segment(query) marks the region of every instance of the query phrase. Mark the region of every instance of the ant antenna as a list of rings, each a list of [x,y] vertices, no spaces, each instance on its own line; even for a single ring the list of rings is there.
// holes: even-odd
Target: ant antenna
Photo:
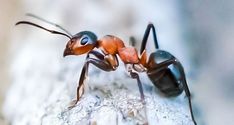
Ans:
[[[29,13],[27,13],[26,16],[29,16],[35,18],[44,22],[52,25],[58,28],[59,28],[65,32],[69,35],[72,36],[72,34],[61,26],[52,22],[48,21],[47,20],[33,14]]]
[[[57,34],[65,36],[69,38],[70,39],[72,39],[72,37],[64,33],[53,30],[48,29],[37,24],[27,21],[20,21],[18,22],[14,25],[26,24],[34,26],[45,30],[53,34]]]

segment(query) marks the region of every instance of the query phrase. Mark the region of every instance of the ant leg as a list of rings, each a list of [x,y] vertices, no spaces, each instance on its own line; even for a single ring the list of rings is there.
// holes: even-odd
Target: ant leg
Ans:
[[[87,63],[86,65],[85,63],[82,69],[79,81],[79,84],[77,88],[77,98],[70,103],[68,109],[70,109],[74,108],[77,103],[82,95],[83,95],[84,91],[84,80],[86,79],[87,75],[86,74],[88,73],[86,73],[88,69]]]
[[[194,117],[192,107],[191,96],[190,92],[186,79],[183,67],[182,66],[175,58],[171,58],[173,59],[170,59],[166,61],[159,64],[159,66],[158,70],[160,70],[164,68],[170,66],[168,65],[175,64],[173,65],[177,66],[178,69],[182,76],[182,80],[183,80],[182,82],[185,93],[188,99],[190,112],[192,120],[193,121],[195,125],[197,125],[197,124]]]
[[[184,82],[182,82],[183,84],[184,89],[187,97],[188,97],[189,105],[191,116],[194,123],[194,125],[198,125],[197,124],[194,117],[192,107],[191,97],[190,90],[189,90],[185,75],[184,70],[182,66],[182,65],[177,62],[173,63],[176,64],[179,68],[179,69],[182,74],[182,78]]]
[[[146,123],[144,123],[144,125],[148,125],[147,115],[146,110],[145,103],[146,105],[145,98],[143,90],[142,84],[140,80],[139,75],[135,72],[130,71],[130,73],[131,77],[137,80],[138,86],[140,92],[141,100],[142,103],[144,108],[144,112],[146,117]]]
[[[70,109],[74,107],[75,107],[75,106],[84,92],[84,82],[87,77],[89,64],[90,63],[101,69],[105,71],[111,71],[115,70],[112,66],[108,61],[104,60],[104,55],[103,55],[97,51],[91,51],[87,56],[86,61],[82,69],[79,81],[79,86],[77,88],[77,99],[73,101],[72,102],[68,108]],[[88,56],[91,54],[92,54],[96,57],[99,59],[91,58]]]
[[[91,54],[98,58],[98,59],[103,60],[104,60],[104,58],[105,56],[101,53],[97,51],[93,50],[89,52],[86,58],[86,59],[90,57]]]
[[[145,103],[145,98],[143,90],[142,84],[139,78],[139,75],[137,73],[130,71],[130,74],[132,78],[137,79],[138,87],[140,92],[141,98],[142,103],[143,102],[144,105]]]
[[[129,45],[135,47],[136,45],[136,41],[135,37],[131,36],[130,35],[129,41]]]
[[[145,49],[146,45],[149,35],[151,28],[153,32],[153,37],[155,45],[155,48],[158,49],[159,47],[156,34],[155,28],[153,24],[151,23],[150,22],[147,26],[147,27],[144,34],[141,47],[140,52],[141,54]]]

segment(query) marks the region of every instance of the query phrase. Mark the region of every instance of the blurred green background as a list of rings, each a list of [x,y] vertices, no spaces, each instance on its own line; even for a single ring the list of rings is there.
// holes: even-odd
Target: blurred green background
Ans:
[[[185,68],[192,93],[194,98],[194,102],[197,106],[196,116],[201,117],[200,123],[206,125],[215,125],[232,124],[232,121],[234,109],[233,107],[234,103],[234,76],[234,69],[232,65],[234,58],[233,54],[234,52],[234,44],[233,40],[234,34],[234,2],[230,0],[223,1],[217,0],[200,0],[192,1],[178,0],[173,2],[168,0],[164,1],[153,1],[151,0],[146,3],[152,2],[152,4],[157,4],[159,2],[174,4],[177,15],[176,21],[179,22],[178,27],[182,41],[181,43],[187,60],[181,60],[185,62]],[[43,17],[44,13],[39,13],[41,8],[52,8],[54,4],[47,5],[45,6],[46,1],[31,1],[23,0],[19,1],[15,0],[0,0],[0,77],[0,108],[2,105],[7,89],[10,85],[12,80],[9,72],[11,61],[14,56],[15,51],[11,50],[15,43],[12,42],[12,37],[15,36],[14,31],[14,23],[23,18],[24,18],[24,14],[28,12],[38,14]],[[112,4],[107,0],[96,0],[94,5],[98,6],[97,2]],[[0,118],[0,124],[2,125],[6,124],[1,113]],[[145,8],[139,8],[139,11],[146,11],[148,3]],[[76,6],[69,9],[76,11]],[[29,3],[34,6],[26,6],[28,1]],[[162,10],[166,10],[171,8],[162,8]],[[65,4],[72,4],[74,3],[68,2]],[[53,0],[51,2],[57,2],[59,1]],[[74,16],[78,16],[70,14],[69,16]],[[80,4],[82,4],[82,0],[80,0]],[[136,3],[132,1],[132,5]],[[58,15],[61,11],[57,11]],[[164,13],[164,11],[156,13]],[[140,35],[138,39],[142,39]],[[59,10],[59,7],[54,9]],[[21,43],[17,43],[18,46]]]

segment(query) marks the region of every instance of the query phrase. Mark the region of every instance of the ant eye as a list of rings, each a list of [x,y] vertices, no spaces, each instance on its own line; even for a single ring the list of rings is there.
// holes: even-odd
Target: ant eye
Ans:
[[[87,37],[83,37],[80,42],[81,45],[85,45],[89,40],[89,38]]]

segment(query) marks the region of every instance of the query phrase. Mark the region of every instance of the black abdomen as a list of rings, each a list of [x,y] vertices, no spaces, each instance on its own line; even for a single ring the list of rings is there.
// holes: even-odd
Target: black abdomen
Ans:
[[[173,56],[169,53],[165,51],[159,50],[157,50],[157,51],[151,54],[149,58],[148,66],[148,70],[147,72],[148,76],[152,82],[164,95],[169,96],[176,96],[182,93],[183,91],[183,87],[181,82],[183,82],[182,79],[181,73],[179,71],[178,63],[181,64],[178,62],[177,61],[177,65],[174,65],[173,61],[169,61],[171,60],[175,60],[175,57]]]

